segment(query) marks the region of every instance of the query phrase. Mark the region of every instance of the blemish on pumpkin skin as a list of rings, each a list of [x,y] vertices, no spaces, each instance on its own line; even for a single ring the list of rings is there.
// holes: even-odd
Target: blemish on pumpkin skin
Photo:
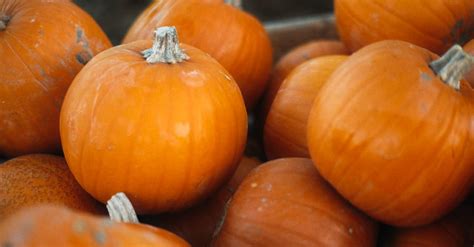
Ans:
[[[84,65],[93,58],[93,54],[90,48],[89,43],[83,29],[79,26],[76,26],[76,43],[80,45],[82,47],[82,51],[76,54],[76,60],[80,63]]]
[[[74,222],[73,227],[74,232],[80,234],[85,232],[86,224],[83,220],[78,220]]]
[[[426,81],[430,81],[434,79],[429,75],[429,74],[425,72],[421,72],[420,75],[421,79]]]
[[[94,240],[100,245],[104,245],[106,241],[106,235],[105,233],[101,231],[98,231],[94,233]]]
[[[255,188],[259,185],[256,183],[252,183],[251,186],[251,188]]]
[[[2,247],[14,247],[13,243],[8,242],[4,242],[3,244],[2,242]]]

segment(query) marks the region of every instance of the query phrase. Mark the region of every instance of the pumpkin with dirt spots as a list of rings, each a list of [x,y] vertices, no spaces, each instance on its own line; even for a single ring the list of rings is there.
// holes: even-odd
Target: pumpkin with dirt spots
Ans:
[[[50,205],[42,205],[32,208],[24,209],[9,218],[0,225],[0,246],[5,247],[10,247],[27,246],[31,247],[40,246],[88,246],[92,247],[99,246],[103,247],[112,246],[149,246],[172,247],[189,247],[190,245],[180,238],[173,234],[164,230],[147,225],[142,224],[122,223],[114,222],[108,219],[90,215],[71,210],[63,207]]]
[[[110,47],[111,43],[96,22],[86,13],[70,1],[58,0],[51,1],[39,0],[0,0],[0,152],[0,156],[9,157],[14,157],[25,154],[38,153],[57,153],[61,150],[59,134],[59,114],[63,98],[69,85],[75,76],[88,61],[96,54]]]
[[[40,154],[17,157],[0,165],[0,221],[23,208],[43,203],[59,204],[67,207],[86,212],[97,214],[105,213],[104,207],[84,191],[76,181],[69,170],[64,158],[51,155],[38,155]]]

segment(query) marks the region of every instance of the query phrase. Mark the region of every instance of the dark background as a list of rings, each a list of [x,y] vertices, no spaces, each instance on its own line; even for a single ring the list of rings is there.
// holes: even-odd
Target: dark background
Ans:
[[[132,22],[152,0],[73,0],[79,5],[92,15],[109,36],[114,44],[119,44]],[[247,11],[253,14],[263,21],[269,21],[295,17],[313,15],[332,11],[332,0],[243,0],[243,8]]]

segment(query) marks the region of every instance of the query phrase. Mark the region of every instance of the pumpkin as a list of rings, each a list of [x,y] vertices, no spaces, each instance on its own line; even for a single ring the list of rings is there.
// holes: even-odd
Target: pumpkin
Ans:
[[[43,203],[58,204],[71,208],[82,211],[98,214],[103,212],[101,205],[86,193],[75,180],[70,172],[65,160],[61,157],[50,155],[35,154],[18,157],[8,161],[0,165],[0,219],[4,219],[22,208],[32,206]]]
[[[467,52],[468,52],[473,55],[474,55],[474,39],[473,39],[464,46],[464,50]],[[470,72],[465,75],[465,79],[469,82],[471,86],[474,86],[474,70],[473,68]]]
[[[144,11],[129,30],[125,38],[124,43],[138,40],[151,38],[152,31],[157,27],[171,25],[176,26],[181,38],[182,42],[191,45],[208,53],[227,69],[237,82],[241,90],[248,109],[252,108],[263,93],[271,72],[272,62],[272,48],[270,40],[263,26],[257,19],[241,10],[221,1],[183,0],[175,1],[155,1]]]
[[[273,103],[265,123],[264,132],[264,145],[266,154],[269,159],[273,159],[287,157],[310,157],[307,145],[306,136],[306,132],[307,122],[313,101],[319,90],[335,69],[347,59],[347,56],[324,56],[307,61],[299,66],[289,75],[280,88]]]
[[[247,115],[243,99],[236,83],[224,68],[204,52],[185,44],[179,44],[175,27],[162,27],[157,29],[154,44],[150,41],[139,41],[109,49],[91,60],[74,80],[65,98],[60,120],[61,138],[66,159],[73,174],[84,189],[103,203],[112,195],[120,191],[129,195],[138,212],[143,214],[182,210],[203,200],[218,189],[234,172],[242,156],[246,140],[247,128]]]
[[[469,232],[469,227],[474,227],[474,207],[467,205],[461,207],[443,219],[429,225],[414,228],[394,229],[390,229],[389,233],[383,238],[384,240],[382,245],[385,247],[446,247],[461,247],[472,246],[474,239],[470,239]]]
[[[281,58],[279,60],[275,66],[272,75],[271,80],[267,88],[263,102],[263,120],[265,120],[276,95],[281,85],[286,78],[296,67],[305,62],[314,58],[330,55],[347,55],[350,53],[341,41],[331,40],[314,40],[298,46],[291,50]]]
[[[175,235],[164,230],[147,225],[123,222],[115,222],[103,217],[98,217],[56,205],[52,205],[47,204],[24,209],[9,218],[0,225],[0,246],[89,246],[93,247],[98,246],[145,246],[182,247],[190,245]]]
[[[0,77],[0,156],[11,157],[34,153],[57,153],[61,151],[59,132],[59,117],[62,101],[68,87],[75,76],[87,62],[96,54],[110,47],[110,42],[102,30],[90,16],[70,1],[60,0],[49,1],[43,0],[2,0],[0,4]]]
[[[474,62],[473,58],[463,52],[462,47],[456,46],[441,58],[427,50],[404,41],[382,41],[366,47],[355,53],[333,73],[315,98],[308,121],[308,147],[313,161],[323,177],[343,196],[370,216],[387,224],[398,226],[414,226],[431,223],[446,214],[461,202],[472,184],[471,180],[474,174],[473,159],[474,126],[472,122],[473,107],[472,103],[473,91],[465,81],[460,79]]]
[[[225,186],[221,187],[217,193],[203,203],[197,206],[182,212],[157,216],[148,216],[141,221],[148,222],[152,224],[168,230],[180,236],[188,241],[193,246],[209,246],[216,228],[221,222],[226,204],[232,196],[241,182],[249,172],[260,164],[258,160],[251,158],[244,157],[240,163],[238,168],[229,182]]]
[[[290,158],[271,161],[256,168],[246,177],[232,198],[227,210],[225,220],[212,246],[263,246],[375,246],[377,236],[377,224],[369,218],[354,208],[335,192],[330,186],[318,173],[309,159],[301,158]]]
[[[335,12],[337,29],[341,38],[347,47],[353,52],[369,44],[384,40],[403,40],[427,49],[438,54],[444,53],[454,44],[463,44],[472,38],[474,34],[474,0],[435,0],[413,1],[385,0],[334,0]]]

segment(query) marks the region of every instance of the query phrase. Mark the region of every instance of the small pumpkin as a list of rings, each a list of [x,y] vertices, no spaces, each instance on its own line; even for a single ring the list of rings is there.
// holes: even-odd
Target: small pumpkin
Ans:
[[[270,82],[265,93],[263,104],[263,120],[265,120],[272,103],[282,83],[294,69],[303,63],[314,58],[331,55],[350,55],[348,50],[341,41],[333,40],[314,40],[298,46],[291,50],[281,58],[278,61],[273,71]]]
[[[237,188],[245,177],[251,170],[260,165],[260,161],[252,158],[243,157],[236,171],[230,181],[224,186],[214,195],[203,203],[197,206],[182,212],[151,217],[143,219],[144,222],[149,222],[152,224],[168,230],[180,236],[188,241],[193,246],[200,246],[204,247],[210,245],[214,232],[223,219],[225,207]]]
[[[61,149],[59,133],[59,115],[63,98],[72,80],[88,60],[98,53],[110,47],[111,43],[96,22],[85,12],[70,1],[61,0],[2,0],[0,4],[0,58],[0,156],[11,157],[34,153],[58,153]]]
[[[134,223],[119,222],[115,222],[103,217],[99,217],[95,216],[56,205],[45,204],[29,208],[23,209],[3,222],[0,226],[0,246],[7,246],[89,246],[93,247],[98,246],[102,247],[111,246],[141,246],[186,247],[191,246],[175,235],[164,230],[147,225]],[[119,204],[114,204],[124,209],[125,205]],[[121,211],[116,211],[119,216]],[[111,208],[112,212],[117,209]]]
[[[182,42],[191,45],[208,53],[227,69],[237,82],[241,90],[248,109],[252,108],[257,102],[264,91],[271,72],[272,62],[272,48],[270,40],[263,26],[256,18],[241,10],[222,1],[182,0],[175,1],[155,1],[140,15],[128,32],[123,43],[139,40],[152,38],[152,32],[156,27],[174,25],[180,34]],[[240,2],[235,0],[230,2]]]
[[[442,54],[455,44],[463,44],[474,37],[474,0],[434,0],[412,1],[386,0],[335,0],[334,4],[337,28],[340,36],[347,47],[353,52],[367,45],[384,40],[400,40],[409,42],[427,49],[438,54]]]
[[[21,209],[43,203],[58,204],[74,209],[95,214],[99,214],[103,213],[102,206],[85,192],[76,181],[70,172],[65,160],[61,157],[50,155],[35,154],[17,157],[0,165],[0,219],[4,219]]]
[[[473,39],[464,46],[464,50],[469,53],[473,55],[474,55],[474,39]],[[473,68],[470,72],[465,75],[465,79],[470,83],[471,87],[474,86],[474,70]]]
[[[246,140],[247,128],[247,115],[243,99],[236,83],[224,68],[204,52],[185,44],[179,44],[175,27],[162,27],[157,29],[154,44],[150,41],[139,41],[109,49],[91,60],[74,80],[65,98],[60,121],[61,136],[66,159],[73,174],[84,189],[103,203],[115,193],[122,191],[129,195],[138,212],[144,214],[154,214],[188,208],[203,200],[218,189],[234,172],[242,156]]]
[[[387,247],[461,247],[472,246],[474,239],[470,239],[469,231],[474,225],[474,207],[468,205],[464,205],[446,217],[432,224],[414,228],[394,229],[390,229],[388,233],[384,236],[382,246]]]
[[[252,171],[244,180],[231,200],[227,210],[225,220],[214,242],[213,246],[306,246],[375,246],[377,235],[377,224],[372,220],[354,208],[335,192],[330,186],[318,173],[309,159],[299,158],[289,158],[276,160],[263,164]]]
[[[404,41],[382,41],[366,47],[355,53],[333,73],[315,98],[308,122],[308,144],[312,160],[322,175],[337,191],[354,205],[372,217],[387,224],[398,226],[416,226],[431,223],[446,214],[461,202],[470,188],[474,172],[472,161],[474,157],[473,93],[467,82],[461,79],[464,72],[468,71],[474,62],[473,58],[463,52],[461,46],[455,46],[441,58],[427,50]]]
[[[347,56],[323,56],[306,62],[294,69],[281,86],[270,109],[264,128],[264,145],[266,154],[268,159],[273,159],[287,157],[310,157],[307,145],[306,136],[307,122],[313,101],[320,89],[335,69],[343,63],[347,58]]]

